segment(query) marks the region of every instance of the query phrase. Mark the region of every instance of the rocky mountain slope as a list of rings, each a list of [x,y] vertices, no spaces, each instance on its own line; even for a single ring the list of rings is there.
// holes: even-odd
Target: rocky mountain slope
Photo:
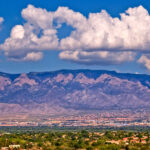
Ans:
[[[46,114],[71,113],[79,111],[102,110],[119,110],[128,109],[132,110],[141,109],[150,109],[150,75],[126,74],[117,73],[113,71],[91,70],[59,70],[61,71],[48,72],[36,73],[38,72],[33,72],[26,74],[14,74],[0,73],[0,113],[25,113]]]

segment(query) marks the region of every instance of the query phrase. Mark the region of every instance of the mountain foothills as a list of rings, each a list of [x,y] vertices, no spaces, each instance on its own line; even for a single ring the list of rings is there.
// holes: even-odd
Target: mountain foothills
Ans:
[[[114,71],[92,70],[59,70],[61,71],[47,72],[33,72],[26,74],[14,74],[0,73],[0,113],[3,114],[17,113],[40,114],[71,114],[79,112],[96,111],[104,111],[115,110],[119,111],[126,110],[149,110],[150,106],[150,75],[132,74],[118,73]]]

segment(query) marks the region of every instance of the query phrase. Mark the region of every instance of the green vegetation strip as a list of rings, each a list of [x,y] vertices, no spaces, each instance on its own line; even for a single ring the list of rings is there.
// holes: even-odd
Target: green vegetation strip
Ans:
[[[38,149],[45,150],[99,150],[149,150],[150,148],[150,132],[144,128],[128,129],[128,131],[122,130],[116,129],[118,130],[111,129],[107,130],[103,128],[102,129],[98,128],[86,128],[86,129],[82,127],[74,128],[60,128],[54,127],[56,128],[42,127],[1,127],[0,130],[0,149],[6,148],[7,149],[21,149],[40,150]]]

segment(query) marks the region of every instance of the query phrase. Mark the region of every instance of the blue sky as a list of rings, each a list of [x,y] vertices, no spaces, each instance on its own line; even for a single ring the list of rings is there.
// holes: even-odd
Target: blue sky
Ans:
[[[75,12],[79,12],[86,17],[88,17],[89,13],[98,13],[103,9],[107,11],[110,16],[114,17],[120,17],[119,13],[124,13],[128,8],[133,7],[131,8],[137,7],[141,5],[148,11],[150,11],[150,1],[146,0],[107,0],[103,1],[99,0],[0,0],[0,17],[4,17],[4,21],[1,26],[0,37],[0,43],[3,44],[6,39],[10,37],[10,33],[12,28],[17,25],[23,25],[26,21],[21,15],[22,10],[26,8],[30,4],[36,8],[40,8],[45,9],[48,11],[56,11],[57,7],[63,6],[67,7]],[[64,69],[96,69],[115,70],[119,72],[144,73],[149,73],[148,69],[140,64],[136,63],[140,56],[138,51],[134,61],[126,61],[120,64],[116,64],[110,63],[107,66],[105,61],[100,63],[83,63],[79,61],[78,62],[72,61],[67,61],[58,57],[60,50],[50,50],[42,51],[43,55],[43,59],[36,61],[18,61],[8,58],[2,48],[0,55],[0,71],[4,72],[15,73],[35,71],[46,71]],[[57,35],[61,39],[67,36],[69,36],[73,28],[70,26],[63,25],[58,31]],[[111,56],[108,58],[111,59]]]

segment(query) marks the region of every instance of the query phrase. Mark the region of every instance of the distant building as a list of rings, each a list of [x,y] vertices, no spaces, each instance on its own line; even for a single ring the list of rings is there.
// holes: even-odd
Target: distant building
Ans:
[[[1,150],[9,150],[9,147],[1,147]]]
[[[20,145],[9,145],[9,148],[11,149],[18,148],[16,149],[20,148]]]

